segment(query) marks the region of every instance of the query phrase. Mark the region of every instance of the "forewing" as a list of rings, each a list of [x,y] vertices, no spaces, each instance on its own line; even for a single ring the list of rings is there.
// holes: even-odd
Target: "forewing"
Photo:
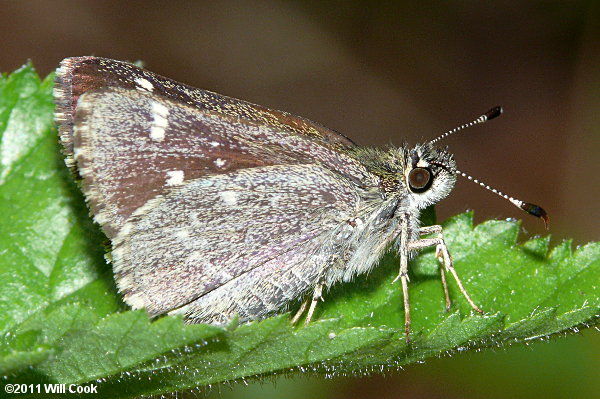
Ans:
[[[75,57],[63,60],[57,72],[55,91],[55,96],[57,105],[56,118],[59,125],[59,131],[68,161],[72,160],[74,150],[73,129],[79,97],[88,92],[109,88],[124,88],[143,91],[181,103],[190,105],[199,110],[206,110],[228,116],[278,128],[292,133],[311,137],[320,142],[340,147],[351,147],[356,146],[351,140],[341,134],[309,120],[289,113],[268,108],[208,91],[199,89],[177,82],[128,63],[99,57]]]
[[[112,88],[89,92],[79,97],[74,130],[74,155],[79,172],[83,179],[83,188],[96,220],[103,228],[108,237],[112,239],[134,211],[151,199],[172,187],[205,175],[229,173],[242,169],[281,164],[319,163],[346,176],[358,185],[376,184],[372,177],[360,163],[329,145],[320,145],[312,137],[294,134],[274,127],[205,110],[153,94],[143,90]]]
[[[355,184],[320,165],[306,164],[302,165],[278,165],[239,170],[227,174],[207,176],[190,181],[152,200],[136,211],[113,242],[113,262],[118,286],[126,302],[135,308],[145,307],[151,315],[164,313],[196,301],[194,309],[185,311],[204,321],[215,321],[216,314],[223,318],[236,311],[246,318],[254,318],[271,311],[315,284],[324,265],[310,266],[293,280],[280,276],[298,271],[298,266],[307,261],[327,261],[314,256],[325,236],[348,222],[357,209],[358,197]],[[267,282],[274,282],[270,286],[273,292],[265,297],[271,304],[255,300],[256,290]],[[254,303],[240,309],[226,301]]]

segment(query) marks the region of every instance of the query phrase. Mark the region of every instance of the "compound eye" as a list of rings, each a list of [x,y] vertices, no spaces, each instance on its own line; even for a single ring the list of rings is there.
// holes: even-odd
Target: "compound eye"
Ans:
[[[411,170],[408,177],[408,181],[411,191],[419,193],[427,190],[431,186],[432,180],[432,175],[430,169],[418,167]]]

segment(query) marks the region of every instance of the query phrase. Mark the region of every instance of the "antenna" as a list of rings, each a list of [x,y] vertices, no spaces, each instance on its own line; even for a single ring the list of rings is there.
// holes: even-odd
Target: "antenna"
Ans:
[[[437,162],[432,162],[432,164],[442,167],[454,174],[460,175],[501,197],[509,201],[514,205],[531,215],[535,216],[542,219],[546,230],[549,230],[549,217],[544,209],[537,205],[519,200],[500,191],[462,171],[448,167],[448,165]]]
[[[449,131],[448,131],[434,139],[429,142],[431,144],[435,143],[457,132],[465,129],[485,122],[495,118],[501,115],[503,111],[502,107],[498,106],[491,109],[476,119],[468,123],[464,124]]]
[[[461,171],[456,169],[454,172],[462,176],[488,190],[511,202],[514,205],[526,212],[543,220],[546,231],[549,229],[549,218],[545,210],[539,206],[534,204],[525,202],[510,196],[484,183]]]
[[[543,220],[546,230],[549,230],[549,218],[545,210],[539,206],[534,204],[525,202],[510,196],[467,174],[457,169],[452,168],[443,163],[437,162],[432,162],[432,164],[439,166],[454,174],[460,175],[501,197],[511,202],[512,204],[526,212]],[[491,109],[476,119],[468,123],[464,124],[445,133],[430,141],[429,143],[432,144],[457,132],[472,126],[486,122],[499,116],[503,113],[502,107],[498,106]]]

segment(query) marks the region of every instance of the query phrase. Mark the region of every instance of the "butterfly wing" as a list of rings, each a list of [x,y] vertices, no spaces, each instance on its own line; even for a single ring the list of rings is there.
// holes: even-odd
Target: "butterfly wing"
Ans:
[[[189,317],[212,321],[235,312],[253,318],[271,312],[316,283],[327,260],[322,249],[324,237],[344,226],[357,205],[356,187],[375,186],[379,183],[361,164],[340,149],[354,146],[342,136],[301,118],[178,84],[128,64],[115,61],[87,57],[64,60],[56,78],[57,119],[65,153],[75,161],[82,178],[83,189],[95,219],[113,242],[113,260],[118,284],[128,303],[135,307],[147,307],[153,315],[176,309],[187,313]],[[249,300],[261,291],[262,301]]]
[[[184,85],[127,63],[96,57],[65,58],[57,72],[55,95],[57,105],[56,114],[60,135],[68,165],[75,170],[75,151],[79,156],[77,172],[83,175],[84,191],[93,214],[109,238],[113,238],[132,212],[148,200],[159,194],[169,185],[180,180],[183,171],[185,180],[212,173],[225,173],[241,168],[311,161],[324,162],[359,182],[370,175],[357,162],[341,153],[340,148],[354,147],[353,143],[342,135],[303,118]],[[90,109],[102,106],[92,121]],[[97,93],[104,93],[103,99]]]
[[[120,291],[124,293],[125,301],[135,307],[144,307],[152,314],[160,314],[191,303],[183,311],[193,318],[203,321],[222,322],[237,314],[244,320],[260,317],[277,309],[315,284],[326,260],[320,254],[323,244],[336,229],[345,226],[356,210],[358,195],[353,185],[322,166],[313,164],[278,165],[239,170],[231,173],[197,178],[152,200],[136,211],[113,242],[113,263]]]
[[[309,136],[320,142],[341,147],[354,147],[355,145],[350,139],[339,133],[307,119],[287,113],[189,86],[164,77],[128,63],[99,57],[70,57],[62,61],[57,73],[54,97],[57,103],[56,118],[59,125],[59,132],[70,166],[74,166],[72,157],[74,149],[73,130],[79,97],[86,93],[105,88],[125,88],[144,91],[183,104],[187,104],[199,110],[215,112],[227,116],[278,128],[297,135]]]

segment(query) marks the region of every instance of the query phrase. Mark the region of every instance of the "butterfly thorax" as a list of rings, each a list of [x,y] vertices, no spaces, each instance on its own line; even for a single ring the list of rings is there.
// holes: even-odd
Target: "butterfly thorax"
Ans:
[[[369,272],[394,241],[399,245],[399,224],[403,218],[408,225],[408,240],[418,239],[420,223],[419,218],[421,210],[437,202],[447,196],[455,185],[455,177],[451,170],[456,166],[452,156],[444,150],[438,149],[428,144],[420,144],[413,147],[406,145],[384,149],[367,147],[360,147],[352,150],[351,154],[379,179],[378,187],[358,191],[360,198],[360,209],[353,220],[348,222],[349,226],[341,226],[331,237],[334,242],[338,236],[341,244],[335,245],[340,255],[336,262],[330,262],[333,266],[328,268],[326,282],[330,285],[338,281],[351,281],[355,276]]]

